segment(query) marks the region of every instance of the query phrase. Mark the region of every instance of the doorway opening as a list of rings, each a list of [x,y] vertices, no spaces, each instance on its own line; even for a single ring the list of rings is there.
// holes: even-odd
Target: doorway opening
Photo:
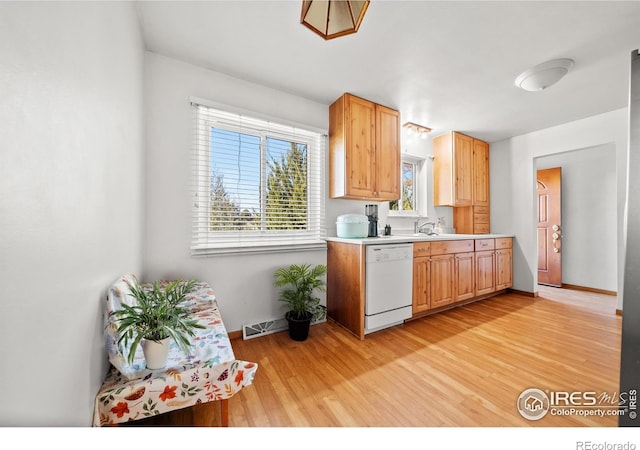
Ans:
[[[537,273],[539,285],[579,288],[616,294],[618,282],[618,242],[617,184],[615,143],[601,145],[545,156],[534,159],[534,174],[536,181],[535,203],[538,207],[537,216],[541,211],[548,215],[551,214],[552,205],[545,205],[549,197],[539,196],[538,187],[547,187],[548,181],[537,176],[539,172],[560,167],[561,200],[559,205],[561,222],[549,221],[547,230],[538,229],[538,268],[550,271],[551,257],[560,255],[559,279],[550,279],[542,277],[540,269]],[[553,225],[558,225],[558,230],[553,230]]]

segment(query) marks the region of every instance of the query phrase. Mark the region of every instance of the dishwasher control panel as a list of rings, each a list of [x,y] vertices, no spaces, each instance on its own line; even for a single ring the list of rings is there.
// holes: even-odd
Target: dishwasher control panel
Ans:
[[[367,254],[366,258],[367,262],[381,262],[405,259],[413,259],[413,244],[388,244],[386,245],[371,245],[367,246]]]

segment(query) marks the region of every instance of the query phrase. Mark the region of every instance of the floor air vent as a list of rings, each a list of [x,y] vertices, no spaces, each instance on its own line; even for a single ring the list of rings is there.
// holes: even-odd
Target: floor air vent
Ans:
[[[245,325],[243,327],[243,339],[245,340],[286,330],[288,329],[288,325],[286,319],[282,318],[281,319],[277,319],[265,321],[253,324]]]
[[[286,319],[281,318],[245,325],[242,328],[244,340],[250,339],[287,330],[288,326]],[[326,322],[326,319],[312,321],[311,325],[314,325],[318,323]]]

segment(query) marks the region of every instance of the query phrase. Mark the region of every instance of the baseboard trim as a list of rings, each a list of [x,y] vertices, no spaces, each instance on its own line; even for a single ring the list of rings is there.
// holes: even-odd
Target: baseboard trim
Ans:
[[[232,340],[238,339],[242,339],[243,335],[243,334],[242,330],[236,330],[238,331],[234,331],[228,332],[229,339]]]
[[[613,296],[617,296],[617,292],[613,291],[595,288],[589,287],[570,284],[562,283],[562,288],[565,289],[577,290],[591,292],[596,293]]]
[[[539,293],[537,291],[535,292],[524,291],[511,288],[507,290],[512,293],[528,297],[536,298],[539,297]]]

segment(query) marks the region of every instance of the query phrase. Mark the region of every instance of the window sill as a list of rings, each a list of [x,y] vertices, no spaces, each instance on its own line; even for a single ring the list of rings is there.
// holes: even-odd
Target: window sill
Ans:
[[[217,247],[213,248],[211,247],[191,248],[191,257],[203,257],[223,255],[265,254],[310,251],[326,250],[327,245],[325,240],[320,242],[307,243],[301,244],[279,245],[244,246],[246,247],[239,246]]]
[[[424,217],[425,216],[419,214],[419,213],[414,211],[410,212],[393,211],[389,210],[388,213],[388,217],[399,218],[408,218],[415,219]]]

